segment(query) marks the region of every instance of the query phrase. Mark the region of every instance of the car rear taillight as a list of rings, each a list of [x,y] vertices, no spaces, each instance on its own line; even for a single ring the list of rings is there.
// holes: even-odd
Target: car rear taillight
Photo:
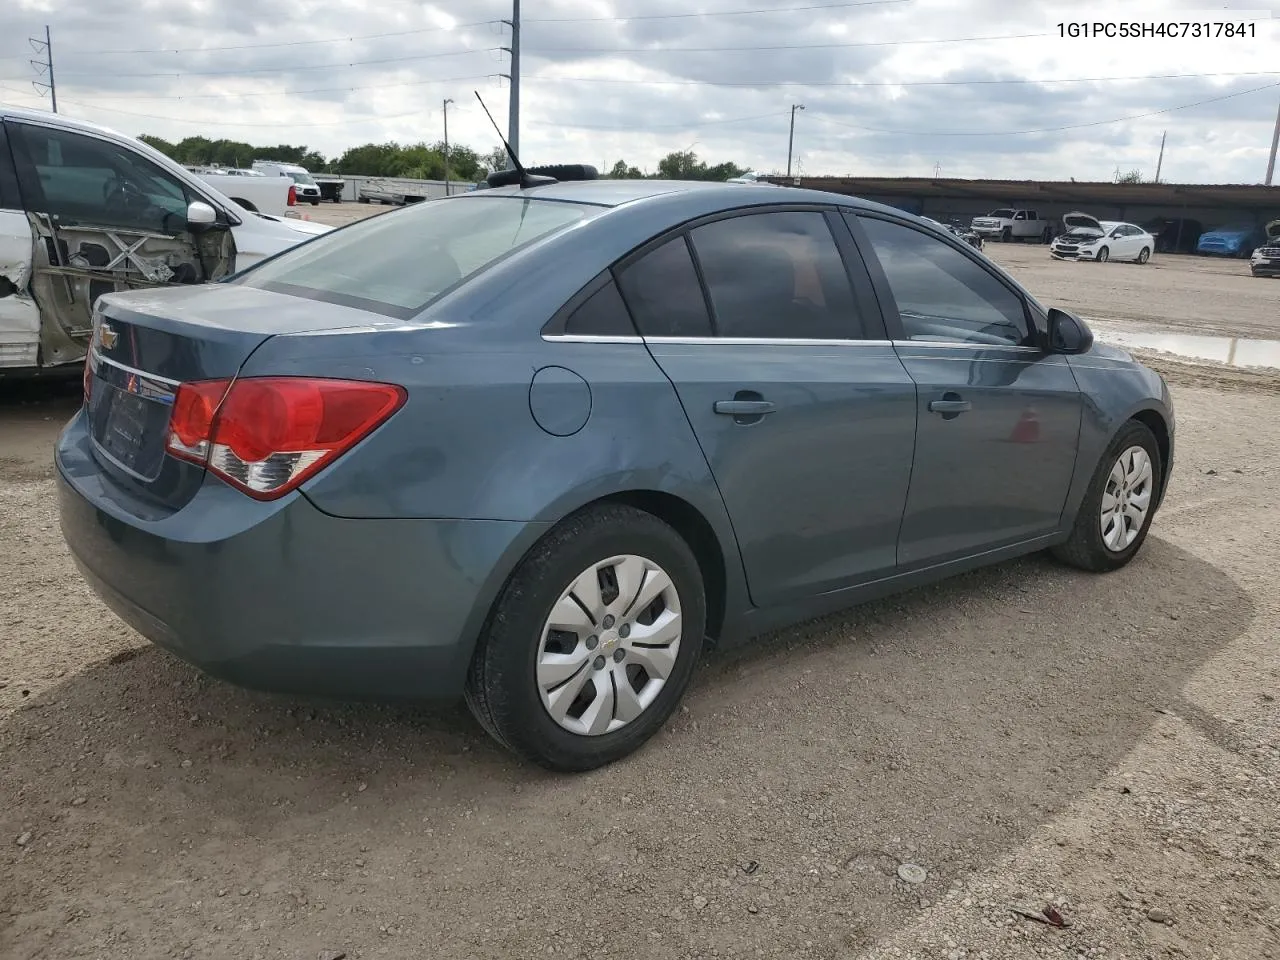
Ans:
[[[201,465],[252,497],[267,501],[284,495],[342,455],[403,405],[407,395],[400,386],[360,381],[282,377],[261,377],[184,383],[178,389],[170,421],[166,450],[174,456]]]
[[[297,195],[296,186],[291,184],[288,189],[287,206],[295,206],[296,204]]]

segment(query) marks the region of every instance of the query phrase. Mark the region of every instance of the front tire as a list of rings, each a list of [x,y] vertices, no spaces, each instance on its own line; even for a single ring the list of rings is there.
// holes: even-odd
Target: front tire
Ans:
[[[1137,259],[1137,264],[1144,265],[1149,261],[1151,253],[1148,247],[1143,247]]]
[[[1106,572],[1118,569],[1131,561],[1145,541],[1161,493],[1162,465],[1159,448],[1152,430],[1137,421],[1129,421],[1112,440],[1098,464],[1078,513],[1069,540],[1050,551],[1061,562],[1092,572]]]
[[[1001,242],[1010,243],[1012,239],[1012,229],[1006,226],[1002,231],[1000,236]]]
[[[650,514],[622,504],[604,504],[585,509],[556,525],[522,560],[496,600],[468,673],[465,700],[478,721],[496,740],[521,757],[555,771],[581,772],[612,763],[638,749],[661,727],[682,698],[701,652],[706,624],[706,601],[702,574],[690,547],[674,529]]]
[[[1096,262],[1103,263],[1107,262],[1109,259],[1109,251],[1108,247],[1104,246],[1100,248],[1096,257]]]

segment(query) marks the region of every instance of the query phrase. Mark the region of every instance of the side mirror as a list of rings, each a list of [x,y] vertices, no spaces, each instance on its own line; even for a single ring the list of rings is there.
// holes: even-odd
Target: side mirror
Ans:
[[[187,208],[187,229],[193,233],[203,232],[214,226],[217,221],[217,211],[210,205],[201,201],[192,201]]]
[[[1048,313],[1049,350],[1054,353],[1075,355],[1085,353],[1092,347],[1094,340],[1092,332],[1082,320],[1072,313],[1053,307]]]

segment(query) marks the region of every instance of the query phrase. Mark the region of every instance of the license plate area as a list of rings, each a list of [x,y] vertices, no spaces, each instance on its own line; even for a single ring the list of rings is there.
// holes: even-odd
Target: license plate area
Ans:
[[[166,434],[174,397],[169,389],[138,374],[123,372],[104,365],[95,379],[89,409],[91,433],[98,450],[116,465],[146,483],[156,480],[164,466]]]

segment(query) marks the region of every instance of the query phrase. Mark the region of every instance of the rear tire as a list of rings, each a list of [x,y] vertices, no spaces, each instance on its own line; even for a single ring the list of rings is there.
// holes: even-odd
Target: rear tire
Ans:
[[[1146,539],[1161,493],[1163,466],[1158,445],[1152,431],[1142,423],[1131,420],[1122,427],[1101,457],[1079,509],[1069,540],[1050,549],[1053,556],[1066,564],[1092,572],[1106,572],[1118,569],[1131,561]],[[1131,482],[1122,492],[1117,481],[1117,471],[1123,475],[1133,463],[1138,464],[1137,481]],[[1140,507],[1144,502],[1147,507],[1136,523],[1130,510],[1117,512],[1122,504]],[[1151,475],[1141,482],[1143,456]],[[1108,543],[1107,530],[1118,534]],[[1115,522],[1107,523],[1108,516]]]
[[[465,694],[468,706],[486,732],[517,755],[554,771],[579,772],[609,764],[637,750],[662,726],[683,696],[701,652],[706,622],[706,602],[702,575],[694,554],[679,533],[651,514],[620,504],[601,504],[567,518],[545,535],[519,564],[493,606],[467,676]],[[661,665],[667,676],[647,672],[648,648],[636,642],[641,630],[656,629],[658,619],[645,626],[643,614],[654,606],[626,610],[625,594],[651,585],[656,570],[671,586],[653,601],[663,609],[660,616],[676,626],[675,652]],[[608,565],[622,558],[646,562],[642,578],[623,583],[622,565]],[[547,664],[558,657],[573,674],[548,684]],[[571,703],[561,700],[561,716],[554,718],[549,698],[566,690],[575,695]],[[635,693],[628,698],[617,692],[635,667]],[[552,627],[589,610],[579,627]],[[604,717],[603,732],[585,732],[593,717]],[[597,585],[595,602],[581,586],[589,579]],[[630,718],[623,715],[624,704],[635,710]],[[603,605],[614,594],[616,609]],[[611,608],[618,620],[600,614]],[[592,572],[605,571],[602,582]],[[607,587],[612,574],[613,594]]]

